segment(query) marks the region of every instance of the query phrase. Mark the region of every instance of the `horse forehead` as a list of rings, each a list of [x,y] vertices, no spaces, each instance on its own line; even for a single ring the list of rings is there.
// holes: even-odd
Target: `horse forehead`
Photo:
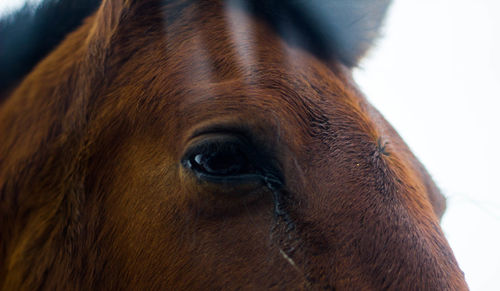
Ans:
[[[336,121],[353,121],[364,124],[359,129],[374,133],[373,121],[363,109],[364,99],[355,89],[348,77],[350,73],[339,64],[329,65],[305,50],[286,43],[264,23],[252,16],[237,9],[230,9],[218,17],[206,18],[207,23],[198,21],[189,24],[189,30],[184,29],[185,22],[172,23],[162,32],[145,36],[137,43],[148,44],[122,67],[117,85],[109,90],[117,97],[137,93],[142,97],[133,97],[128,107],[131,112],[136,111],[137,98],[142,99],[139,103],[150,106],[145,111],[159,114],[158,120],[169,120],[158,125],[177,124],[179,134],[198,124],[225,119],[245,123],[260,116],[260,123],[272,128],[287,127],[292,134],[302,133],[310,137],[313,130],[323,136],[329,132],[325,126],[332,118]],[[120,86],[125,83],[136,84],[134,88]],[[139,69],[148,66],[148,71]]]
[[[211,2],[205,7],[196,1],[188,7],[193,9],[172,21],[161,20],[165,23],[151,25],[149,22],[145,23],[149,30],[156,30],[154,36],[145,35],[136,43],[147,44],[152,48],[144,52],[148,54],[154,53],[155,60],[163,60],[162,67],[163,73],[178,77],[181,73],[190,82],[218,82],[239,77],[254,80],[259,76],[266,75],[273,78],[280,78],[275,75],[302,70],[311,66],[311,53],[290,45],[265,22],[247,11],[229,5],[215,4],[219,1]],[[123,29],[123,38],[129,38],[130,29]],[[320,60],[316,65],[323,64]]]
[[[287,45],[276,35],[269,31],[254,32],[254,36],[243,35],[202,30],[190,36],[188,40],[178,43],[173,49],[158,52],[162,61],[158,64],[160,75],[156,84],[166,92],[176,91],[174,97],[185,103],[189,103],[189,107],[207,106],[211,103],[230,104],[242,106],[265,104],[270,105],[277,100],[292,104],[295,112],[315,110],[328,110],[328,106],[343,104],[347,107],[358,104],[362,97],[355,91],[349,79],[345,77],[340,64],[330,65],[301,49]],[[177,94],[179,90],[190,94]],[[285,105],[280,103],[278,107]]]
[[[273,118],[295,119],[300,122],[304,122],[303,126],[307,126],[311,121],[320,122],[326,122],[331,117],[350,114],[362,121],[366,121],[371,118],[362,115],[370,114],[364,109],[367,104],[361,95],[356,92],[346,78],[338,75],[319,60],[302,51],[288,48],[288,51],[281,51],[265,57],[254,65],[247,66],[239,58],[227,56],[214,66],[212,60],[218,56],[211,56],[204,53],[193,56],[186,56],[187,60],[181,60],[184,64],[176,68],[182,68],[171,75],[164,75],[164,79],[159,80],[159,86],[165,89],[160,91],[172,93],[164,97],[164,101],[171,102],[174,98],[179,110],[194,119],[210,119],[206,116],[221,114],[232,115],[254,115],[260,112],[276,114]],[[190,57],[198,58],[196,64],[191,65]]]
[[[259,19],[239,9],[228,8],[216,11],[216,15],[201,11],[185,29],[186,23],[182,21],[170,23],[154,42],[149,42],[155,57],[145,56],[141,62],[156,61],[149,67],[156,68],[156,73],[143,74],[144,84],[154,84],[153,94],[145,94],[157,99],[152,104],[163,103],[157,108],[166,108],[181,113],[174,122],[178,124],[179,132],[186,132],[192,127],[202,123],[222,121],[248,123],[253,119],[260,119],[252,125],[262,124],[271,128],[286,128],[293,134],[303,133],[304,136],[326,136],[335,128],[326,125],[333,123],[339,127],[348,124],[353,131],[345,134],[357,134],[361,131],[372,141],[377,141],[377,122],[365,108],[369,106],[355,89],[348,76],[350,72],[343,70],[341,64],[329,64],[303,49],[289,44]],[[122,70],[127,76],[136,76],[132,66],[129,72]],[[161,116],[174,116],[165,112],[161,112]],[[155,75],[155,81],[145,80]]]
[[[286,126],[294,135],[301,132],[306,136],[328,135],[326,124],[351,123],[353,129],[375,135],[376,120],[370,117],[369,106],[361,95],[356,91],[348,78],[336,71],[306,51],[288,46],[277,39],[270,37],[271,41],[264,44],[254,44],[238,49],[236,45],[226,45],[225,50],[205,49],[211,44],[206,44],[197,35],[182,53],[181,57],[173,60],[176,65],[171,64],[172,58],[167,58],[161,66],[169,72],[156,79],[159,92],[168,94],[161,95],[160,100],[173,106],[158,106],[162,108],[170,108],[182,113],[177,121],[183,128],[212,121],[241,122],[259,127],[258,122],[252,123],[251,120],[259,120],[261,124],[275,129]],[[225,38],[224,41],[231,44],[239,40]]]

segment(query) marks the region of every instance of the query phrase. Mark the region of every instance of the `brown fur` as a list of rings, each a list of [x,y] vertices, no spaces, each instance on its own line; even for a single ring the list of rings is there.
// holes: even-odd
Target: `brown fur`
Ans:
[[[133,1],[105,0],[97,12],[34,69],[0,108],[0,289],[5,290],[66,290],[119,289],[142,290],[224,289],[467,290],[466,283],[440,228],[438,217],[444,212],[444,200],[427,173],[394,130],[356,89],[349,70],[335,58],[321,60],[306,50],[292,46],[276,34],[264,20],[252,16],[238,7],[226,7],[218,1]],[[271,191],[265,187],[252,185],[227,186],[199,181],[179,163],[193,132],[202,127],[216,124],[229,125],[249,132],[253,141],[269,151],[283,173],[284,185],[280,192],[286,216],[275,216]],[[247,26],[231,25],[231,19],[237,19]],[[220,193],[238,194],[244,198],[226,197]]]

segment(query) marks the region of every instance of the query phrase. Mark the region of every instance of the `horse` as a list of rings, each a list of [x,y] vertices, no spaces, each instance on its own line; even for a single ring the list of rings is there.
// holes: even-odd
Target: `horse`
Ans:
[[[1,38],[2,86],[0,116],[0,286],[1,290],[217,290],[468,290],[467,284],[438,223],[445,209],[445,199],[423,166],[393,128],[367,100],[352,78],[352,71],[377,39],[390,0],[273,1],[255,0],[111,0],[93,1],[47,0],[38,8],[1,21]],[[19,31],[36,31],[27,36]]]

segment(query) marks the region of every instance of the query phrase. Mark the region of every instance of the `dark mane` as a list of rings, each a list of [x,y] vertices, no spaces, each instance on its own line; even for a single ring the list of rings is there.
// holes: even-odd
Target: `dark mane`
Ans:
[[[27,4],[21,9],[0,19],[0,99],[5,91],[10,89],[59,43],[66,35],[80,25],[83,19],[89,15],[99,6],[100,0],[46,0],[38,5],[33,5]]]

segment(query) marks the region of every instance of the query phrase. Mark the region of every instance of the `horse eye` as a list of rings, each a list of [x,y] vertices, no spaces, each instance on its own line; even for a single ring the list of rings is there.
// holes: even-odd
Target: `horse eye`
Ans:
[[[187,159],[186,165],[192,170],[199,174],[215,176],[234,176],[248,174],[251,170],[251,166],[246,154],[241,150],[237,144],[229,143],[222,144],[208,144],[194,149]]]

